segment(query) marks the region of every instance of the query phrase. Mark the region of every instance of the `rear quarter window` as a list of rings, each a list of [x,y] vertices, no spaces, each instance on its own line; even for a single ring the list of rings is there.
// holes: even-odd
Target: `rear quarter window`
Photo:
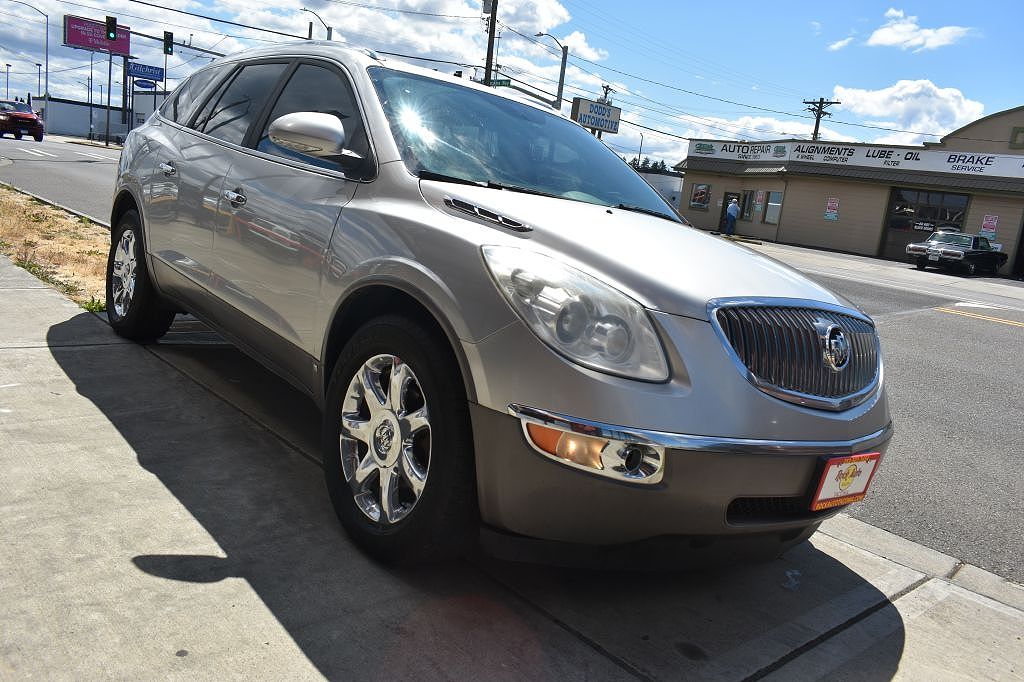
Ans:
[[[160,113],[164,118],[185,125],[200,103],[202,95],[209,85],[220,75],[225,74],[225,68],[222,64],[195,72],[183,82],[178,87],[160,108]]]

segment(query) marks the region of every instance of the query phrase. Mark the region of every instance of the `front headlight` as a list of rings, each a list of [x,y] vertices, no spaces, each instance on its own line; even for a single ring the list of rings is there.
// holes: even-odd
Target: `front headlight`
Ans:
[[[535,334],[553,349],[574,362],[597,370],[644,381],[666,381],[669,377],[668,364],[660,342],[643,308],[630,298],[588,275],[539,253],[512,247],[484,246],[484,259],[502,293]]]

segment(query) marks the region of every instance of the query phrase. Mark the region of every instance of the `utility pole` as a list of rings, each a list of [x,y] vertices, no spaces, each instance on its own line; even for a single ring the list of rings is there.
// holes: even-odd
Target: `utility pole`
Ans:
[[[484,84],[490,87],[492,78],[494,48],[496,29],[496,20],[498,5],[498,0],[490,0],[490,13],[488,21],[488,43],[485,70]]]
[[[826,101],[823,97],[816,101],[803,101],[802,103],[809,105],[806,110],[815,115],[815,124],[812,136],[813,141],[819,140],[819,129],[820,121],[823,116],[831,116],[831,113],[826,111],[829,106],[841,104],[841,101]]]

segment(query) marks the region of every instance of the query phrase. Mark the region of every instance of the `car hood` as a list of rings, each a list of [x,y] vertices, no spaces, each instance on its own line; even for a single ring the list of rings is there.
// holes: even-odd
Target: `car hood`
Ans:
[[[721,298],[764,297],[806,299],[850,307],[849,303],[784,264],[736,243],[675,222],[634,212],[575,201],[462,185],[425,181],[420,184],[425,198],[437,207],[444,207],[444,197],[459,199],[533,228],[523,236],[625,293],[650,309],[707,320],[707,302]],[[445,208],[446,212],[456,215],[460,212]],[[494,229],[511,232],[496,224]]]

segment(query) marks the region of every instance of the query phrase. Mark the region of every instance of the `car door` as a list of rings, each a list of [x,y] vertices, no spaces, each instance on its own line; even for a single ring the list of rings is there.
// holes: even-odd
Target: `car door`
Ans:
[[[229,74],[231,67],[218,65],[193,74],[161,109],[159,114],[145,131],[150,164],[143,180],[144,214],[148,247],[157,267],[156,277],[162,288],[184,300],[196,299],[195,285],[205,286],[209,279],[209,262],[212,252],[212,232],[221,183],[227,170],[222,161],[189,126],[207,91],[224,87],[217,79]]]
[[[974,239],[977,252],[979,266],[988,270],[997,270],[1000,264],[999,252],[993,250],[990,243],[986,237],[978,237]]]
[[[260,350],[276,358],[278,366],[308,368],[324,333],[318,315],[323,257],[343,206],[352,199],[360,181],[372,176],[372,161],[365,132],[348,78],[335,64],[305,59],[294,64],[272,106],[247,141],[248,148],[231,151],[232,164],[224,185],[222,208],[214,238],[214,262],[217,278],[231,284],[224,290],[231,303],[271,334],[263,339],[270,346]],[[279,146],[269,140],[268,125],[281,116],[299,111],[312,111],[336,115],[345,126],[349,156],[329,159],[302,155]],[[248,334],[258,343],[263,334]]]

